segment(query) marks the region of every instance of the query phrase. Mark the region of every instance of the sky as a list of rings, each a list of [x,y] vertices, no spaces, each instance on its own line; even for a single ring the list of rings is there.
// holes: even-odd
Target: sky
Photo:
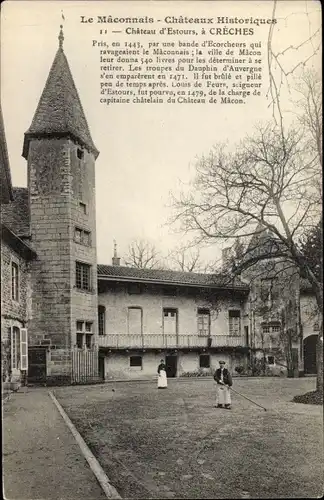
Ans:
[[[252,105],[157,105],[153,104],[139,105],[133,104],[105,106],[99,103],[99,66],[97,54],[92,47],[92,40],[97,37],[98,25],[80,23],[81,16],[111,15],[120,17],[142,15],[163,18],[167,15],[210,17],[218,16],[271,18],[273,4],[272,0],[256,1],[196,1],[178,2],[158,1],[126,2],[94,1],[88,2],[34,1],[8,1],[3,4],[1,15],[1,97],[13,185],[27,187],[27,163],[21,156],[24,133],[30,125],[58,46],[59,26],[64,12],[64,48],[81,100],[95,145],[101,151],[96,163],[97,251],[99,263],[110,263],[113,251],[113,239],[117,242],[119,256],[126,255],[129,244],[136,239],[148,240],[164,254],[184,243],[188,237],[175,231],[167,222],[172,212],[170,208],[170,192],[177,194],[194,176],[196,159],[209,152],[214,144],[220,142],[237,143],[245,134],[252,133],[254,124],[271,119],[271,108],[265,94]],[[274,42],[275,49],[282,52],[290,45],[297,46],[307,39],[321,24],[320,2],[315,1],[287,0],[278,2]],[[307,43],[298,50],[286,51],[281,62],[291,69],[300,57],[307,57],[314,47]],[[214,244],[202,250],[202,256],[206,261],[220,258],[221,243]],[[260,41],[265,48],[268,36],[268,25],[257,28],[253,41]],[[266,57],[263,57],[266,91],[267,87]],[[309,63],[319,68],[319,59],[313,58]],[[218,41],[235,41],[233,37],[222,37]],[[285,104],[290,107],[288,92]],[[105,26],[108,30],[107,41],[113,36]]]

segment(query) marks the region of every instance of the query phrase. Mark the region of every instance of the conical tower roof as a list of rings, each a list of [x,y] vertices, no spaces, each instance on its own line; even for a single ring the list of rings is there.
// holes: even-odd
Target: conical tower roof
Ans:
[[[88,125],[78,93],[72,75],[67,59],[63,50],[63,38],[62,25],[59,37],[59,46],[43,91],[30,127],[25,134],[23,149],[23,155],[27,160],[30,140],[34,137],[56,136],[58,137],[69,136],[82,144],[97,157],[99,153],[93,142]]]

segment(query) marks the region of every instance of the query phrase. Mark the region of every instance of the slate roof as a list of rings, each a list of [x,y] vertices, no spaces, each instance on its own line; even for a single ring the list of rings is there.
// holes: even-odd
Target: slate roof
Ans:
[[[227,276],[219,274],[208,274],[188,272],[182,272],[166,270],[140,269],[123,266],[119,266],[103,265],[99,264],[97,268],[98,276],[98,280],[105,279],[127,281],[148,282],[166,284],[183,285],[216,288],[223,288],[238,289],[248,291],[249,289],[248,285],[236,278],[230,280]]]
[[[1,233],[1,239],[5,241],[8,245],[21,255],[24,259],[29,260],[35,259],[37,256],[36,252],[24,241],[18,237],[15,233],[8,228],[8,227],[1,223],[0,225]]]
[[[1,223],[5,225],[12,231],[17,235],[21,237],[30,235],[29,209],[28,198],[28,189],[21,187],[14,187],[13,190],[13,201],[8,204],[1,205]]]
[[[23,155],[27,160],[29,144],[32,137],[39,137],[51,135],[62,136],[70,136],[78,141],[88,149],[97,157],[99,153],[93,142],[85,115],[82,106],[71,72],[66,56],[60,42],[60,44],[53,63],[31,125],[25,134],[23,150]]]
[[[0,178],[1,190],[0,197],[1,203],[7,203],[12,200],[13,194],[12,189],[12,185],[10,167],[6,141],[2,110],[0,104]]]

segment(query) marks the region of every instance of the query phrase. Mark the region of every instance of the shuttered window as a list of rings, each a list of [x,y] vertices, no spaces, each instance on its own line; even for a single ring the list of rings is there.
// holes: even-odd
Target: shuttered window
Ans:
[[[241,333],[241,323],[240,310],[229,310],[229,335],[232,336],[239,336]]]
[[[20,369],[23,370],[28,370],[28,336],[27,329],[23,328],[20,331]]]
[[[201,336],[209,336],[210,334],[210,311],[207,309],[198,309],[198,334]]]
[[[128,310],[128,333],[131,334],[141,334],[142,332],[142,309],[139,307],[129,307]]]

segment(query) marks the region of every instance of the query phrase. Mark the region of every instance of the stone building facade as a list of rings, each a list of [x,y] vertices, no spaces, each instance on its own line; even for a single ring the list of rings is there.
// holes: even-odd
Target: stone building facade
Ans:
[[[59,35],[59,46],[30,126],[24,137],[23,156],[27,160],[28,188],[12,188],[2,115],[0,123],[1,227],[1,327],[3,380],[18,379],[27,372],[30,380],[52,383],[74,383],[113,378],[130,378],[155,375],[160,357],[166,358],[169,376],[179,376],[191,372],[211,372],[220,358],[226,359],[233,372],[238,365],[246,369],[253,353],[260,354],[270,366],[282,361],[279,351],[274,349],[272,334],[282,326],[280,301],[274,301],[268,311],[256,314],[254,298],[262,298],[262,287],[253,287],[251,276],[242,276],[241,280],[224,281],[223,274],[180,273],[169,271],[139,270],[120,266],[120,260],[114,255],[113,266],[97,265],[96,246],[97,242],[96,225],[95,164],[99,153],[92,139],[82,105],[63,48],[63,31]],[[311,294],[299,284],[295,290],[301,299],[297,326],[311,339],[316,337],[316,320],[310,319]],[[314,370],[312,340],[307,343],[300,335],[297,342],[298,366],[301,372],[306,358],[308,373]]]
[[[43,91],[30,127],[24,136],[23,155],[27,161],[28,189],[14,190],[12,198],[2,210],[2,220],[33,249],[33,259],[27,262],[19,261],[19,306],[11,302],[11,308],[18,308],[28,329],[29,352],[33,354],[29,368],[33,363],[36,371],[43,371],[43,378],[50,379],[62,378],[70,379],[73,361],[73,350],[77,343],[77,335],[83,332],[83,340],[89,352],[96,349],[97,315],[97,278],[95,188],[95,161],[99,153],[92,140],[80,99],[63,48],[63,34],[61,29],[59,37],[59,46]],[[5,283],[11,283],[14,277],[6,272],[13,272],[9,265],[3,269]],[[30,303],[27,308],[25,297],[27,282],[30,293]],[[4,245],[5,262],[13,259]],[[5,285],[1,295],[6,296]]]

